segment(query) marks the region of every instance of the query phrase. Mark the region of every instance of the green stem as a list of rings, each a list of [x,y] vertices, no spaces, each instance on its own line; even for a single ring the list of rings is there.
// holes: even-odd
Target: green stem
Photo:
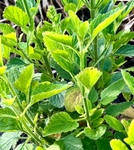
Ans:
[[[97,41],[98,43],[98,37],[96,36],[93,41],[94,47],[94,52],[95,58],[94,59],[94,63],[96,63],[98,59],[98,51],[97,53],[98,46]],[[95,10],[96,12],[95,7],[95,0],[91,0],[91,19],[93,20],[95,17]],[[99,67],[98,65],[97,68]]]
[[[30,11],[28,7],[27,1],[26,0],[22,0],[23,4],[24,7],[26,12],[28,15],[30,19],[30,25],[31,23],[31,15]]]
[[[3,78],[6,82],[8,84],[9,88],[10,89],[13,96],[15,97],[16,95],[16,100],[18,105],[21,112],[25,111],[24,110],[20,102],[19,98],[15,92],[14,88],[10,82],[8,80],[6,76],[6,74]],[[34,123],[28,115],[26,112],[25,117],[26,119],[30,124],[33,129],[35,126],[35,124]],[[42,136],[42,132],[37,128],[37,133],[41,136]]]

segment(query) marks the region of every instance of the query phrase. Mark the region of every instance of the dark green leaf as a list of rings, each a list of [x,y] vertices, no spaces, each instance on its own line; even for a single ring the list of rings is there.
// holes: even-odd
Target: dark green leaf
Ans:
[[[107,72],[110,72],[113,66],[113,61],[109,58],[105,60],[103,65],[102,69]]]
[[[108,139],[98,139],[96,142],[96,144],[98,148],[98,150],[112,150],[110,146],[110,140]]]
[[[113,117],[117,116],[123,112],[133,104],[133,102],[124,102],[122,103],[121,103],[114,105],[109,106],[106,110],[106,114],[108,115],[115,116]]]
[[[88,98],[91,102],[92,103],[96,102],[98,99],[98,94],[94,87],[93,87],[90,92],[88,96]]]

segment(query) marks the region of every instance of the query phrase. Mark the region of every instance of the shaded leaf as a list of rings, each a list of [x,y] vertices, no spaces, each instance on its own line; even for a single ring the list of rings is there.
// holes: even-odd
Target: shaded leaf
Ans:
[[[15,147],[19,138],[22,133],[18,131],[16,132],[11,132],[3,133],[1,137],[0,138],[0,149],[3,150],[10,150],[12,146],[14,150],[15,148]]]
[[[96,142],[96,144],[98,148],[98,150],[112,150],[110,146],[110,140],[108,139],[103,139],[105,138],[101,139],[98,139]]]

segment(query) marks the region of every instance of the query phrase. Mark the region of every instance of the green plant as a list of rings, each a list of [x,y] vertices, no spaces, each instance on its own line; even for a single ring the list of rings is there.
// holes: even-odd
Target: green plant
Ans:
[[[10,6],[5,9],[3,16],[22,28],[22,33],[17,40],[15,31],[9,24],[0,24],[0,30],[4,33],[0,37],[0,94],[1,98],[0,119],[0,132],[9,132],[20,131],[17,137],[19,139],[22,132],[28,135],[25,142],[15,148],[16,140],[13,140],[13,146],[16,150],[23,149],[52,150],[50,149],[63,150],[103,149],[107,150],[111,149],[109,142],[115,137],[120,136],[125,138],[127,135],[120,121],[115,118],[134,103],[132,102],[125,102],[117,105],[112,104],[119,94],[123,92],[123,96],[133,94],[133,86],[131,83],[131,77],[127,78],[119,72],[114,72],[125,63],[125,56],[134,56],[133,46],[126,44],[134,37],[134,33],[129,30],[121,31],[116,34],[118,28],[123,20],[132,9],[134,5],[134,1],[130,1],[123,7],[120,2],[117,8],[113,8],[116,0],[107,1],[109,0],[82,0],[72,1],[61,0],[64,6],[64,10],[68,13],[68,17],[61,20],[61,14],[58,15],[53,5],[48,8],[47,16],[51,22],[44,21],[44,25],[39,24],[37,29],[34,24],[34,18],[38,10],[40,0],[36,4],[34,0],[16,0],[16,6]],[[77,11],[85,4],[90,11],[91,15],[91,19],[83,22],[76,16]],[[10,59],[10,52],[18,54],[21,58],[16,58]],[[27,34],[27,42],[21,42],[23,34]],[[35,67],[42,73],[34,74],[34,67]],[[51,68],[53,68],[58,72],[55,78]],[[7,59],[8,63],[4,66],[2,57]],[[111,126],[116,132],[115,134],[108,130]],[[4,150],[3,140],[1,140],[0,147]],[[2,136],[4,140],[8,134],[4,133]],[[66,79],[71,81],[71,84],[67,84]],[[88,58],[92,59],[88,64],[87,60]],[[35,144],[28,144],[29,141]],[[34,48],[30,45],[34,43]],[[70,88],[66,93],[64,91]],[[127,70],[132,70],[132,67]],[[9,144],[8,150],[11,146]],[[65,104],[64,102],[65,95]]]

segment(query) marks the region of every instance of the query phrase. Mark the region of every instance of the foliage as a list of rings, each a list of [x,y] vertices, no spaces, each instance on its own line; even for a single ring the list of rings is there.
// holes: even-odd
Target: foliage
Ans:
[[[89,0],[61,0],[64,7],[64,11],[69,15],[65,18],[61,20],[61,13],[58,14],[54,6],[48,6],[47,16],[51,22],[44,21],[44,25],[40,28],[40,24],[36,27],[34,23],[34,18],[38,11],[40,0],[36,4],[35,0],[16,0],[16,6],[8,6],[4,12],[3,17],[14,23],[21,28],[22,34],[18,39],[15,32],[11,25],[5,24],[0,24],[0,29],[3,33],[0,37],[0,96],[1,100],[0,117],[0,132],[6,132],[0,138],[0,148],[5,150],[5,144],[7,150],[12,147],[16,150],[24,149],[41,150],[94,150],[92,149],[100,150],[123,149],[121,150],[134,149],[133,139],[134,121],[119,120],[117,117],[133,104],[133,101],[130,102],[130,95],[134,95],[134,78],[124,70],[133,71],[133,68],[128,68],[121,71],[116,70],[125,63],[125,56],[134,56],[133,47],[127,43],[134,38],[134,33],[129,31],[121,31],[117,33],[117,30],[122,21],[133,8],[134,2],[130,1],[124,7],[120,4],[115,8],[114,6],[115,0]],[[84,5],[90,10],[91,18],[85,21],[81,21],[77,15],[77,13],[83,6]],[[115,105],[113,102],[122,92],[127,102]],[[27,136],[24,142],[16,147],[17,140],[22,138],[20,133],[25,133]],[[20,57],[10,59],[10,53],[17,53]],[[26,33],[26,42],[22,42],[22,35]],[[34,73],[34,66],[41,72],[39,73]],[[9,61],[5,65],[3,61],[3,57]],[[56,75],[53,74],[52,69],[56,70]],[[87,61],[90,57],[90,62]],[[34,43],[33,47],[30,45]],[[108,130],[112,128],[111,132]]]

